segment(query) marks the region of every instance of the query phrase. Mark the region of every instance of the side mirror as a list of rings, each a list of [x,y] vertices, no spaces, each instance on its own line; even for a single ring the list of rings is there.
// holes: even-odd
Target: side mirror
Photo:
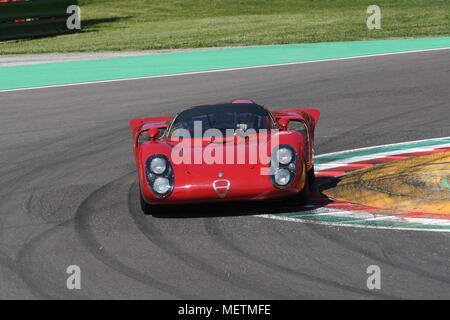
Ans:
[[[150,139],[150,140],[154,141],[159,136],[160,132],[158,128],[150,128],[148,131],[148,135]]]
[[[283,131],[287,130],[287,128],[289,124],[290,120],[287,118],[281,118],[278,120],[278,124]]]

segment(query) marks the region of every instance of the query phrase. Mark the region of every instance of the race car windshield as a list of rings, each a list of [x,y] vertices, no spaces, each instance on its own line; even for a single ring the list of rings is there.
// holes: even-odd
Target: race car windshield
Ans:
[[[198,126],[201,125],[202,135],[209,129],[219,129],[224,137],[229,136],[240,129],[243,133],[249,130],[254,130],[259,133],[262,130],[269,130],[273,128],[273,121],[271,116],[267,110],[260,106],[255,104],[231,104],[229,105],[203,106],[189,109],[179,114],[174,121],[170,134],[171,135],[178,129],[184,129],[189,131],[191,137],[194,137],[194,125]]]

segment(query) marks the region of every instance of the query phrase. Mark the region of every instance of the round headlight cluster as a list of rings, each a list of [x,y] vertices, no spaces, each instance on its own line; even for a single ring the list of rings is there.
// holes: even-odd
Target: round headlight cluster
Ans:
[[[155,174],[161,174],[165,171],[167,166],[166,161],[165,159],[157,157],[156,157],[152,159],[150,165],[151,172]]]
[[[165,155],[161,154],[157,154],[152,156],[147,159],[146,167],[146,171],[147,181],[150,188],[153,193],[158,197],[163,198],[169,196],[173,190],[174,184],[174,180],[173,169],[168,159]]]
[[[281,189],[286,188],[294,181],[297,171],[297,158],[295,150],[291,146],[287,145],[281,145],[276,148],[272,154],[272,177],[271,175],[272,184],[277,188]]]
[[[169,179],[160,177],[158,178],[156,178],[153,184],[153,190],[159,194],[163,194],[167,193],[170,189],[171,187]]]
[[[285,169],[277,169],[274,175],[274,179],[277,184],[281,186],[284,186],[288,184],[291,178],[291,174],[290,174],[289,170]]]
[[[291,162],[293,158],[293,151],[292,153],[291,149],[285,148],[279,148],[277,151],[276,156],[279,163],[283,165],[287,165],[287,164],[291,163]]]

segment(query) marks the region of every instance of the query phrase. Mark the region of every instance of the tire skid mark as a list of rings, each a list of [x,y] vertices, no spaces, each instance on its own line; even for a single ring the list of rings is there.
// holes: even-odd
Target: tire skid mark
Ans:
[[[44,242],[50,238],[53,234],[57,232],[62,228],[67,228],[72,224],[72,219],[69,219],[52,227],[36,236],[30,238],[22,247],[17,257],[15,264],[15,268],[17,271],[23,278],[25,282],[32,290],[33,295],[39,298],[46,299],[76,299],[85,300],[88,298],[81,294],[73,292],[69,294],[67,289],[62,286],[58,286],[43,277],[42,274],[36,274],[32,267],[34,259],[34,253],[39,247],[41,242]]]
[[[83,211],[90,201],[96,202],[95,195],[113,184],[124,177],[119,178],[103,186],[96,190],[86,199],[81,204],[78,209],[74,219],[67,220],[52,227],[40,234],[30,238],[20,251],[16,262],[12,264],[13,271],[23,279],[26,285],[30,288],[33,295],[38,298],[43,299],[81,299],[85,300],[89,298],[80,294],[72,292],[68,293],[67,289],[54,285],[52,282],[45,279],[39,274],[37,276],[32,268],[34,252],[40,247],[40,244],[48,240],[54,233],[58,232],[63,228],[67,228],[74,226],[82,242],[88,245],[87,250],[102,262],[118,272],[141,282],[158,286],[158,282],[148,276],[140,274],[124,265],[103,251],[98,250],[101,246],[92,236],[90,231],[80,230],[80,228],[88,227],[85,213],[90,214],[90,211]],[[81,236],[87,234],[91,238],[85,239]],[[159,290],[167,292],[167,290]]]
[[[52,225],[56,222],[42,222],[40,223],[35,223],[16,225],[12,226],[2,227],[0,225],[0,231],[12,230],[16,230],[24,228],[37,227],[45,226],[50,225]]]
[[[70,145],[73,149],[76,148],[76,150],[83,150],[79,147],[87,146],[85,145],[93,140],[89,138],[82,138],[78,136],[73,133],[64,133],[57,137],[53,136],[45,139],[40,140],[38,144],[35,142],[28,142],[15,145],[15,148],[22,151],[26,150],[26,154],[28,155],[32,154],[37,151],[42,151],[42,146],[51,149],[50,146],[56,146],[61,143],[65,142],[66,143],[72,139],[78,140],[77,141],[73,141]],[[19,158],[13,163],[11,163],[15,168],[22,169],[30,164],[34,163],[41,158],[46,161],[50,155],[52,159],[57,158],[52,155],[61,155],[61,152],[53,152],[53,154],[46,153],[35,157],[23,160]],[[90,131],[96,132],[100,129],[97,128],[86,129],[86,131],[92,130]],[[9,167],[6,171],[7,172],[12,169]],[[109,130],[111,132],[113,131]]]
[[[69,146],[71,150],[85,151],[77,154],[75,159],[84,157],[88,155],[99,153],[104,150],[109,150],[120,141],[126,141],[126,138],[122,135],[117,134],[121,130],[125,131],[127,126],[113,127],[110,126],[103,128],[94,127],[85,129],[84,133],[89,134],[85,137],[76,135],[72,133],[67,133],[60,137],[53,137],[39,142],[44,142],[44,148],[49,148],[50,146],[54,146],[65,141],[64,145]],[[47,153],[39,155],[39,158],[55,158],[54,155],[62,155],[65,160],[69,159],[73,159],[73,154],[63,154],[59,151],[55,151],[51,154]],[[42,151],[42,143],[40,143],[37,148],[34,143],[24,145],[21,149],[28,150],[31,148],[31,150]],[[35,157],[21,161],[24,162],[35,162]],[[20,162],[15,162],[16,167],[22,167],[25,165]],[[118,136],[112,139],[114,133]],[[97,138],[93,139],[91,133]]]
[[[2,252],[0,250],[0,266],[1,266],[7,269],[20,279],[23,284],[29,289],[31,294],[36,298],[43,296],[28,283],[26,278],[17,268],[16,264],[13,259],[12,259],[8,256]]]
[[[98,137],[96,146],[75,155],[64,155],[60,158],[61,152],[56,152],[52,154],[44,154],[24,161],[25,163],[21,165],[16,165],[17,169],[9,168],[8,175],[10,175],[16,171],[20,174],[14,175],[8,180],[3,181],[2,184],[8,186],[7,194],[1,195],[0,193],[0,200],[9,197],[10,194],[23,186],[23,180],[31,181],[34,176],[41,176],[43,171],[50,167],[54,168],[59,165],[63,165],[67,166],[72,162],[79,160],[85,160],[85,158],[91,155],[99,154],[103,151],[111,150],[111,147],[116,145],[118,141],[110,138],[109,132],[113,133],[117,131],[115,128],[108,130],[103,137],[106,141],[101,141]],[[80,150],[86,150],[85,145],[92,139],[86,138],[77,142],[77,144],[71,144],[72,149]],[[36,167],[35,163],[42,163]]]
[[[208,233],[219,235],[222,241],[219,242],[224,248],[237,253],[245,258],[255,262],[265,267],[280,273],[288,274],[297,277],[299,277],[305,280],[338,289],[342,289],[357,294],[361,294],[365,296],[372,296],[385,299],[399,299],[396,297],[375,292],[369,292],[368,290],[360,289],[339,283],[335,281],[325,279],[294,270],[283,265],[272,262],[249,252],[233,242],[233,240],[222,231],[219,224],[210,220],[204,222]],[[308,298],[312,298],[309,294]]]
[[[53,137],[45,139],[40,140],[38,145],[36,142],[29,143],[29,142],[26,143],[10,145],[9,147],[1,147],[0,150],[3,153],[14,151],[19,151],[24,152],[25,149],[27,155],[31,154],[42,149],[42,145],[45,145],[47,147],[66,141],[68,138],[73,137],[73,134],[66,133],[68,134],[62,134],[57,138]],[[23,167],[22,163],[31,160],[29,159],[23,160],[17,157],[15,163],[8,163],[18,168]],[[11,167],[5,167],[1,166],[0,173],[4,172],[8,173]]]
[[[47,230],[35,236],[29,236],[21,247],[15,260],[0,252],[0,264],[7,268],[21,279],[24,285],[28,288],[30,292],[35,298],[46,299],[52,299],[66,297],[66,292],[63,292],[49,281],[44,281],[41,274],[36,275],[32,267],[33,261],[32,257],[34,250],[38,248],[38,242],[50,235],[61,227],[66,226],[71,221],[67,220],[55,224],[46,222],[26,225],[1,227],[1,231],[19,228],[24,228],[32,226],[50,226]],[[45,290],[41,289],[44,287],[51,288],[52,293],[50,294]],[[84,298],[80,295],[72,295],[71,298],[75,296],[79,298]]]
[[[442,276],[432,274],[424,270],[405,263],[396,263],[391,260],[389,256],[385,250],[383,251],[384,259],[383,258],[362,249],[349,240],[344,239],[337,234],[333,233],[326,232],[326,229],[320,228],[320,225],[309,224],[305,224],[309,230],[324,238],[333,243],[339,244],[344,248],[367,258],[375,262],[375,261],[398,269],[403,272],[406,271],[421,277],[425,276],[438,282],[450,283],[449,279]],[[376,229],[372,229],[372,232],[376,233],[378,231]],[[386,230],[378,230],[382,232]],[[446,236],[445,234],[439,234],[441,235]],[[411,233],[414,235],[414,232]],[[413,241],[408,242],[412,243]]]
[[[316,256],[315,254],[305,251],[307,252],[301,252],[301,254],[309,259],[312,259],[316,265],[320,265],[323,268],[328,269],[327,273],[337,272],[343,276],[348,278],[348,274],[343,270],[337,270],[336,265],[331,262],[319,259],[324,256]],[[279,236],[282,237],[287,246],[291,248],[298,248],[298,240],[287,237],[285,232],[281,229],[279,224],[274,228],[274,232]],[[299,272],[296,270],[291,268],[292,271]],[[342,282],[341,282],[337,288],[340,288]],[[310,276],[309,273],[305,275]],[[351,287],[352,289],[355,287]],[[329,281],[331,280],[326,280]],[[343,281],[345,280],[340,280]]]
[[[176,297],[186,299],[191,299],[195,298],[190,294],[181,289],[165,283],[130,267],[120,261],[113,256],[106,252],[106,250],[101,250],[102,245],[96,238],[94,233],[89,225],[90,219],[95,213],[95,209],[96,205],[103,196],[105,192],[125,177],[129,177],[131,174],[127,174],[108,183],[96,190],[87,198],[82,202],[77,211],[74,222],[75,222],[75,229],[84,247],[99,261],[121,274],[134,280],[145,284],[151,287]]]
[[[131,193],[136,194],[139,192],[136,186],[132,185],[130,189],[128,200],[129,209],[136,225],[148,240],[156,245],[167,254],[181,261],[185,264],[233,286],[248,291],[252,291],[261,295],[268,297],[280,299],[287,299],[285,295],[274,293],[271,289],[254,282],[250,282],[247,278],[237,276],[232,274],[226,275],[223,270],[210,264],[195,256],[184,251],[172,241],[166,237],[164,235],[151,221],[151,219],[144,219],[146,218],[143,213],[136,209],[136,205],[133,205],[131,198]],[[210,217],[203,220],[211,219]]]
[[[392,121],[406,115],[408,115],[417,111],[421,111],[425,108],[430,108],[439,107],[443,103],[437,103],[427,106],[421,106],[417,108],[394,114],[391,113],[387,116],[358,126],[345,131],[337,136],[335,136],[328,138],[324,141],[321,142],[321,148],[325,148],[331,145],[336,144],[336,142],[340,141],[350,136],[359,136],[359,132],[366,132],[368,128],[377,127],[382,123],[388,121]]]

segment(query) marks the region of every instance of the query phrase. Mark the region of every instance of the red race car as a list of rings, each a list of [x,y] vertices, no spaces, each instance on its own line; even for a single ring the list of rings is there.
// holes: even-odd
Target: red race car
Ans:
[[[313,152],[314,130],[320,114],[319,110],[309,109],[286,109],[270,111],[250,100],[236,100],[225,104],[199,106],[188,109],[172,117],[159,117],[130,120],[130,125],[132,132],[133,145],[139,180],[142,210],[147,214],[155,213],[161,205],[229,201],[255,201],[272,199],[287,198],[296,202],[304,202],[308,199],[309,186],[314,180]]]

